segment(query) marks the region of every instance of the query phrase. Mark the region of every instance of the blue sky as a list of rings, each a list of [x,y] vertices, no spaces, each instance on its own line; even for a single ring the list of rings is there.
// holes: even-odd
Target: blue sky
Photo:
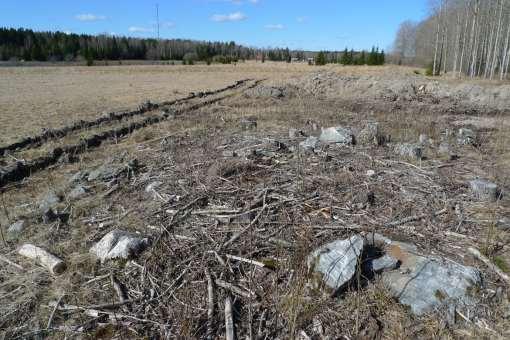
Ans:
[[[346,47],[357,49],[368,49],[375,44],[385,49],[390,46],[400,22],[408,19],[418,20],[426,16],[426,0],[318,0],[312,1],[278,0],[128,0],[121,1],[101,0],[55,0],[51,1],[35,0],[12,1],[0,0],[0,26],[30,28],[36,30],[55,30],[94,34],[107,32],[113,34],[140,37],[156,37],[156,14],[155,5],[159,2],[160,22],[160,34],[162,38],[185,38],[205,40],[235,41],[242,44],[259,47],[289,47],[293,49],[327,50],[341,50]]]

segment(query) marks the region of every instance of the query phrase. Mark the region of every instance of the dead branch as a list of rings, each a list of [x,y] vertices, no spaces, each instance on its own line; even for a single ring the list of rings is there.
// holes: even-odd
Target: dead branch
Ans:
[[[472,247],[468,248],[469,253],[489,267],[492,270],[508,285],[510,285],[510,277],[490,261],[490,259],[485,256],[478,250]]]

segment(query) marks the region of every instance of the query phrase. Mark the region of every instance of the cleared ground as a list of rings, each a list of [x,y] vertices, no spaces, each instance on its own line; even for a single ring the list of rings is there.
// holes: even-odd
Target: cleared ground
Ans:
[[[18,181],[5,182],[0,221],[5,239],[0,250],[0,338],[74,338],[186,338],[225,338],[225,299],[233,299],[235,331],[239,338],[348,338],[352,339],[463,338],[509,338],[510,330],[508,287],[503,277],[468,253],[469,246],[481,250],[502,272],[510,272],[510,236],[508,232],[510,167],[508,114],[500,109],[506,101],[506,84],[430,79],[414,73],[413,69],[392,67],[356,68],[333,66],[322,68],[300,65],[247,63],[234,66],[196,66],[176,68],[188,77],[189,89],[178,94],[223,87],[245,77],[258,79],[224,91],[149,111],[136,116],[73,132],[3,155],[1,171],[10,167],[15,171],[36,159],[49,155],[50,161]],[[485,285],[472,292],[479,304],[458,312],[453,323],[444,309],[416,317],[393,296],[378,276],[368,280],[360,279],[335,298],[308,269],[307,258],[312,251],[331,241],[374,231],[390,238],[415,244],[420,254],[440,256],[481,271]],[[101,263],[88,250],[106,234],[117,228],[149,237],[151,246],[131,261],[121,260]],[[377,122],[386,142],[379,146],[370,141],[353,145],[320,145],[305,152],[299,145],[308,136],[319,136],[321,127],[344,126],[358,137],[369,122]],[[58,276],[16,253],[16,249],[26,241],[37,245],[64,259],[68,269]],[[466,183],[477,176],[497,183],[505,195],[494,203],[475,200]],[[422,161],[396,154],[394,147],[401,143],[417,143],[421,134],[427,134]],[[457,144],[458,128],[472,128],[477,139],[467,145]],[[52,208],[60,215],[52,219],[43,216],[41,205],[50,196],[57,196]],[[107,72],[112,79],[125,79],[125,69],[83,68],[84,72]],[[137,97],[145,82],[134,82],[130,98],[135,106],[147,98]],[[109,134],[101,143],[79,144],[107,131],[127,131],[121,135]],[[128,303],[120,305],[113,275],[125,288]],[[82,105],[105,105],[107,111],[114,111],[116,99],[107,97],[111,106],[91,98]],[[7,227],[20,219],[27,223],[21,232],[7,232]],[[135,66],[140,78],[165,83],[157,71],[150,77]],[[208,314],[208,282],[214,280],[212,314]],[[78,144],[72,153],[54,159],[55,150]],[[440,153],[440,142],[448,142],[452,153]],[[11,69],[2,72],[41,72],[45,70]],[[221,78],[205,87],[206,77]],[[32,131],[49,125],[34,122]],[[27,126],[19,119],[10,126]],[[303,131],[289,135],[290,127]],[[85,118],[76,113],[71,122]],[[99,170],[104,177],[89,176]],[[136,125],[147,118],[150,125]],[[171,99],[162,93],[159,100]],[[63,73],[65,68],[50,71]]]

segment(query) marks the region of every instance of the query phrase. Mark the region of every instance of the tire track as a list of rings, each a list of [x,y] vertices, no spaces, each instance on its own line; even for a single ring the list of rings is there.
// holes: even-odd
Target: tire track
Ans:
[[[29,149],[41,146],[48,141],[60,139],[72,133],[94,127],[100,126],[101,124],[119,121],[141,115],[160,108],[179,104],[183,104],[197,98],[202,98],[214,95],[234,89],[252,80],[253,79],[242,79],[233,84],[216,90],[201,92],[196,92],[192,93],[186,97],[180,98],[175,100],[158,103],[152,103],[148,102],[143,104],[136,110],[124,112],[111,112],[94,120],[88,121],[81,120],[76,122],[72,125],[63,127],[58,129],[47,129],[41,134],[24,138],[18,141],[0,148],[0,158],[11,152]]]
[[[78,143],[56,148],[49,152],[44,156],[38,157],[30,161],[16,163],[8,166],[0,170],[0,189],[9,183],[17,182],[26,178],[37,172],[45,169],[59,161],[60,157],[66,154],[73,155],[77,155],[99,147],[107,140],[120,138],[128,135],[137,130],[168,120],[170,116],[157,116],[146,118],[140,121],[131,123],[127,125],[105,131],[83,139]],[[207,100],[175,111],[176,116],[185,114],[226,99],[236,94],[235,92],[224,95],[220,97]],[[235,84],[217,91],[216,93],[225,92],[229,90],[238,89],[242,87],[250,81],[254,83],[244,88],[249,89],[256,87],[262,80],[244,80],[239,81]],[[166,106],[160,103],[158,107]]]

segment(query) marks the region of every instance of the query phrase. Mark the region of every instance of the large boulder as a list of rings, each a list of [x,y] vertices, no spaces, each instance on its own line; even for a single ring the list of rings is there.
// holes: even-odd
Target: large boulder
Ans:
[[[107,234],[97,243],[89,251],[101,260],[102,263],[112,259],[130,259],[137,256],[149,246],[149,239],[139,235],[116,229]]]
[[[326,144],[354,144],[354,137],[351,131],[342,127],[336,126],[338,127],[323,128],[320,137],[320,141]]]
[[[400,303],[409,306],[412,312],[417,315],[422,315],[445,306],[449,310],[456,307],[474,307],[476,301],[472,293],[483,284],[480,272],[475,268],[459,264],[451,260],[439,257],[426,256],[418,254],[415,246],[399,242],[392,242],[388,247],[388,253],[399,260],[400,266],[398,270],[386,271],[381,274],[382,280],[394,297],[398,299]]]
[[[358,234],[348,239],[335,241],[322,246],[313,252],[308,258],[308,265],[313,271],[322,275],[322,280],[327,286],[335,291],[339,291],[353,278],[358,266],[358,261],[361,257],[364,245],[364,238]]]

